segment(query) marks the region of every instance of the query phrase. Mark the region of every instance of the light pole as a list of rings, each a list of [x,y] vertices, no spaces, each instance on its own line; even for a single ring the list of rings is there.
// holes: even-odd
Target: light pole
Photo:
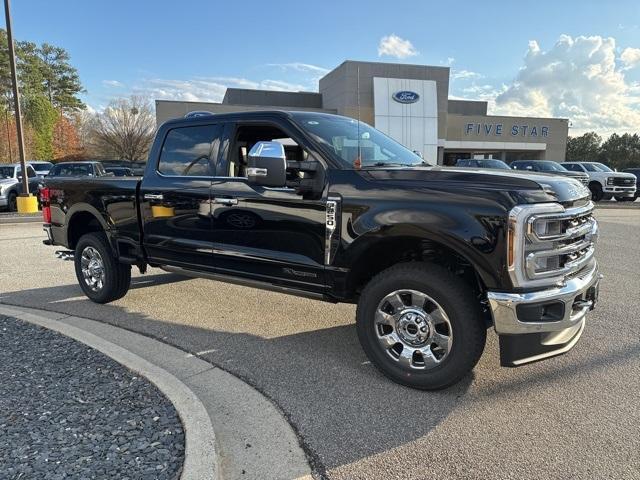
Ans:
[[[17,79],[15,56],[15,49],[12,31],[10,9],[10,4],[9,0],[4,0],[9,58],[12,79],[13,93],[15,108],[17,135],[22,177],[22,192],[21,197],[29,197],[29,190],[28,177],[25,158],[25,150],[22,123],[19,89]],[[18,210],[25,213],[34,211],[33,206],[34,202],[24,199],[19,199],[18,204]],[[35,204],[35,211],[37,211],[37,198]]]

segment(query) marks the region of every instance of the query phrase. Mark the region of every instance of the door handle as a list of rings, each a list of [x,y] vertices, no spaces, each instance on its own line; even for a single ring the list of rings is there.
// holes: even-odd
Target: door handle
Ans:
[[[144,199],[147,200],[162,200],[164,199],[163,194],[144,194]]]
[[[215,198],[214,201],[217,204],[227,205],[228,206],[237,205],[238,201],[237,199],[233,198]]]

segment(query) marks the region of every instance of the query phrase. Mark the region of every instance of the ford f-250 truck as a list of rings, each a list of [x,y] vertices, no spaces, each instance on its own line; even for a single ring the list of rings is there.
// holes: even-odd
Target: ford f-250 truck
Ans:
[[[386,376],[404,385],[424,389],[439,389],[458,381],[475,366],[484,349],[487,328],[493,327],[499,336],[501,365],[517,366],[567,352],[575,345],[585,328],[585,317],[597,302],[599,275],[594,254],[598,231],[588,188],[572,179],[551,175],[487,169],[447,168],[432,165],[372,127],[349,118],[310,112],[248,112],[175,119],[160,126],[142,178],[49,179],[42,194],[47,244],[68,247],[58,255],[73,257],[79,284],[88,298],[101,304],[121,298],[129,288],[132,264],[144,272],[150,266],[173,272],[263,288],[333,302],[357,302],[356,329],[365,354]],[[283,322],[287,319],[286,303],[282,310]]]

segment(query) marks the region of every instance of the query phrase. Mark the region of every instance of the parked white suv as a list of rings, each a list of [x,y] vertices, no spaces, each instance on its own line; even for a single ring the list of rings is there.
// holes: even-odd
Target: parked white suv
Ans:
[[[597,162],[565,162],[561,165],[571,171],[586,173],[589,177],[589,187],[592,193],[592,197],[593,201],[599,201],[603,199],[610,199],[614,197],[619,201],[623,201],[630,197],[633,198],[636,191],[636,179],[634,175],[628,173],[616,172],[605,165]]]

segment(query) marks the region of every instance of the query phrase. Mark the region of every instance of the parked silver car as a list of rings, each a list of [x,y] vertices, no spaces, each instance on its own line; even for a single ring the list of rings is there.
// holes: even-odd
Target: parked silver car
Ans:
[[[0,164],[0,208],[8,208],[9,211],[17,211],[17,198],[23,191],[21,182],[22,180],[22,168],[20,164]],[[31,165],[27,165],[27,174],[29,186],[29,192],[35,195],[38,195],[40,178],[34,169]]]

